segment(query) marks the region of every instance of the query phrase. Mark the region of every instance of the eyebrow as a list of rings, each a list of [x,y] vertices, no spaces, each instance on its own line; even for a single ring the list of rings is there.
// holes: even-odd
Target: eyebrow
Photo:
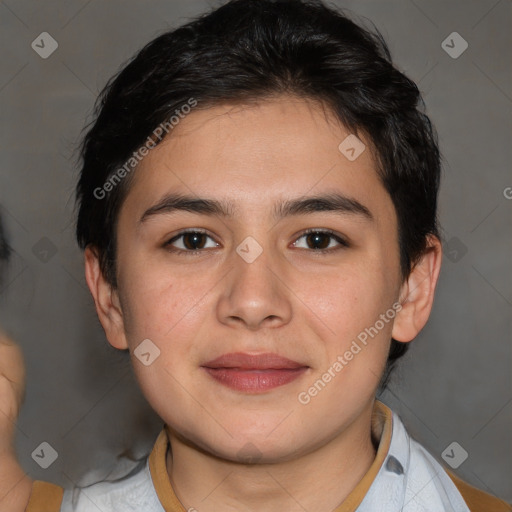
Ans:
[[[274,205],[272,215],[276,221],[288,216],[309,214],[319,212],[332,212],[345,215],[356,215],[370,221],[375,220],[369,209],[357,200],[338,193],[329,193],[329,194],[286,200]],[[237,210],[234,204],[230,201],[196,197],[178,194],[168,194],[144,212],[139,221],[139,225],[154,215],[167,214],[178,211],[184,211],[203,215],[223,217],[227,218],[232,217],[236,214]]]

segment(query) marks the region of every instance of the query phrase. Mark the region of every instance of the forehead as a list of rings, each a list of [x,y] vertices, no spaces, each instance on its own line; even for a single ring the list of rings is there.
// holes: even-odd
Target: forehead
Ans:
[[[391,201],[378,176],[370,141],[360,133],[357,139],[334,116],[331,111],[318,102],[286,96],[249,104],[224,104],[204,109],[199,105],[180,121],[160,144],[146,155],[135,172],[127,202],[147,205],[148,201],[155,201],[164,195],[173,192],[200,197],[211,197],[230,200],[236,214],[269,207],[275,198],[291,198],[337,191],[371,205],[377,216],[389,212]],[[348,157],[354,153],[346,153],[347,141],[360,154],[354,159]]]

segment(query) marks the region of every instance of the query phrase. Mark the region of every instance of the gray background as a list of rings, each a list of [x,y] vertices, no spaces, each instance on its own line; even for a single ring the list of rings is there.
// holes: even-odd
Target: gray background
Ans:
[[[148,452],[162,424],[143,399],[133,379],[127,357],[118,353],[106,343],[83,277],[83,262],[73,238],[73,189],[77,175],[73,154],[82,127],[90,118],[93,102],[102,85],[137,49],[163,31],[177,26],[215,3],[198,0],[136,1],[38,1],[8,0],[0,4],[1,71],[0,80],[1,135],[0,204],[14,254],[1,299],[0,323],[23,346],[28,372],[26,401],[20,418],[16,445],[23,467],[33,477],[69,487],[94,468],[94,477],[103,478],[115,467],[117,454],[132,445],[137,456]],[[445,166],[439,202],[445,247],[443,267],[432,317],[399,368],[383,400],[399,413],[413,435],[442,462],[441,452],[455,440],[470,454],[455,473],[474,485],[512,501],[512,419],[511,344],[512,272],[511,201],[504,196],[504,190],[511,185],[511,0],[463,1],[339,1],[335,3],[373,21],[386,37],[397,65],[418,83],[439,136]],[[45,440],[60,454],[54,464],[44,471],[31,458],[32,451]],[[48,59],[42,59],[30,45],[44,30],[57,40],[59,47]],[[470,44],[467,50],[455,60],[440,45],[455,30]]]

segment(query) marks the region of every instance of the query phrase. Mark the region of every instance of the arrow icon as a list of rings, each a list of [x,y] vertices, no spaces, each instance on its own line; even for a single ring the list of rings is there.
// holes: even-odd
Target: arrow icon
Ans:
[[[256,260],[263,251],[263,249],[257,241],[252,237],[248,236],[238,245],[236,251],[242,258],[247,263],[251,263]]]
[[[46,469],[53,464],[58,457],[57,451],[47,442],[43,442],[35,448],[31,455],[33,460],[38,464],[41,468]]]
[[[42,237],[32,248],[33,253],[41,262],[46,263],[57,253],[57,248],[50,239],[46,237]]]
[[[458,442],[453,442],[445,448],[441,455],[443,459],[448,465],[454,469],[457,469],[468,457],[468,453]]]
[[[138,345],[134,351],[134,355],[138,358],[141,363],[146,366],[150,366],[160,355],[160,351],[158,347],[149,339],[145,339]]]
[[[445,457],[450,458],[454,458],[455,456],[455,454],[453,448],[452,448],[449,453],[447,452],[445,452]]]
[[[45,457],[44,451],[41,447],[41,454],[35,453],[34,455],[36,456],[34,457],[43,458]]]
[[[341,153],[350,161],[356,160],[365,149],[365,145],[355,134],[350,134],[339,144],[338,148]]]
[[[459,33],[454,31],[447,36],[441,43],[441,47],[451,58],[456,59],[461,56],[468,47],[468,43]]]
[[[47,32],[41,32],[31,43],[31,47],[41,58],[46,59],[59,47],[58,42]]]
[[[453,236],[446,242],[444,247],[444,251],[448,259],[454,263],[460,261],[465,255],[468,251],[467,247],[463,243],[462,241],[455,236]]]

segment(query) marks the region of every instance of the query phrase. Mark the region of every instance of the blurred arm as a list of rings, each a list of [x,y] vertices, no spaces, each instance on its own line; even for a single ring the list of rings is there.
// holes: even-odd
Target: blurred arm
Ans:
[[[0,510],[14,512],[24,512],[29,500],[33,481],[24,471],[18,462],[14,446],[16,423],[24,397],[25,389],[25,369],[22,351],[6,334],[0,331]]]

